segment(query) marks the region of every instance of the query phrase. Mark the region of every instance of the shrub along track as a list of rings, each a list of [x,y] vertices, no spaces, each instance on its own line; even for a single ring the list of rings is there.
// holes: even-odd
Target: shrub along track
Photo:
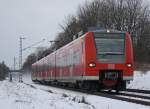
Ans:
[[[146,90],[130,89],[128,89],[122,93],[121,92],[117,94],[113,92],[103,91],[98,92],[96,91],[90,91],[82,89],[78,89],[70,87],[66,87],[55,85],[48,85],[50,86],[63,89],[68,90],[74,91],[78,92],[85,93],[93,95],[95,95],[108,98],[119,100],[125,101],[129,102],[143,105],[148,106],[150,106],[150,95],[148,97],[148,95],[146,96],[145,94],[150,94],[150,92],[150,91]],[[37,89],[38,88],[34,85],[25,83],[23,83],[33,88]],[[145,95],[139,95],[132,93],[133,94],[125,93],[126,92],[134,92],[142,94],[142,93]],[[52,93],[52,91],[50,90],[43,90],[46,91]],[[42,90],[44,89],[40,89]]]

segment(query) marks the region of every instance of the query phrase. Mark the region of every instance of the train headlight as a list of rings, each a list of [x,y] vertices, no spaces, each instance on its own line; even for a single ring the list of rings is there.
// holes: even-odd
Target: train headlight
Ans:
[[[127,67],[132,67],[132,64],[127,64]]]
[[[111,30],[107,29],[107,33],[111,32],[109,31]]]
[[[91,63],[90,62],[89,67],[96,67],[96,64],[95,63]]]

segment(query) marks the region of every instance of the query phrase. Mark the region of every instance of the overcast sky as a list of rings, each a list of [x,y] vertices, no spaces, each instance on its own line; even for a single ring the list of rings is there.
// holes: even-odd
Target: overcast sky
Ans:
[[[4,60],[6,64],[10,66],[10,68],[13,64],[13,58],[14,56],[18,58],[19,52],[19,36],[26,37],[26,38],[23,42],[23,47],[26,47],[45,38],[47,41],[36,46],[47,46],[49,45],[48,40],[53,40],[56,35],[60,29],[58,25],[63,22],[64,19],[70,14],[75,14],[77,10],[79,4],[83,4],[85,0],[0,0],[0,62]],[[33,49],[31,50],[27,50],[23,52],[23,57],[24,59],[28,56],[27,55],[34,51]]]

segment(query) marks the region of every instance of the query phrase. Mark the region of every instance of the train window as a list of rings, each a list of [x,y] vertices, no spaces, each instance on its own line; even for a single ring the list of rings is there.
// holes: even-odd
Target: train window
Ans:
[[[125,60],[125,35],[123,34],[118,33],[114,34],[109,33],[108,35],[108,33],[104,34],[96,33],[94,34],[95,38],[95,41],[97,54],[97,58],[100,62],[115,63],[123,63]]]
[[[36,65],[36,70],[38,74],[39,71],[39,67],[40,66]]]
[[[80,62],[81,53],[79,49],[78,51],[74,51],[74,52],[73,56],[74,54],[73,59],[74,64],[79,64]]]
[[[36,70],[34,70],[36,74],[37,72],[37,65],[35,65],[34,69]]]

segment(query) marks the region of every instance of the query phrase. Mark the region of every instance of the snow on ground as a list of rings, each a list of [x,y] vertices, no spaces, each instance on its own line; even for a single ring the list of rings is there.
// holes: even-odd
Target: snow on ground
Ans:
[[[11,84],[8,80],[2,81],[0,81],[0,103],[1,109],[121,109],[135,109],[133,108],[140,109],[150,109],[150,107],[141,105],[113,99],[97,96],[83,93],[66,90],[43,85],[35,84],[31,81],[31,79],[30,75],[24,75],[24,76],[23,80],[27,83],[34,85],[36,88],[31,87],[22,83],[20,83],[16,82],[17,78],[15,79],[13,78],[14,81]],[[150,89],[150,82],[149,84],[150,76],[150,72],[145,73],[147,74],[145,75],[140,72],[136,71],[135,74],[134,81],[130,82],[132,83],[127,86],[130,88]],[[50,90],[51,92],[46,91],[46,90]]]
[[[50,93],[39,89],[35,89],[22,83],[14,82],[11,83],[7,80],[0,82],[0,108],[3,109],[92,109],[94,108],[90,105],[85,103],[81,103],[75,99],[67,96],[63,94]]]
[[[48,88],[52,91],[51,93],[43,90],[37,87],[38,88],[33,88],[23,83],[13,82],[11,83],[7,80],[4,81],[0,81],[0,103],[1,109],[121,109],[134,109],[132,108],[141,109],[150,109],[150,107],[136,104],[123,101],[115,100],[103,97],[102,97],[91,95],[79,93],[74,92],[74,95],[69,94],[69,90],[68,92],[62,89],[63,90],[57,90],[62,92],[60,93],[58,93],[52,90],[54,89],[50,87]]]
[[[98,109],[121,109],[119,108],[124,109],[128,109],[126,108],[131,109],[135,108],[138,109],[150,109],[150,107],[145,106],[137,104],[127,102],[118,100],[111,99],[109,98],[101,97],[93,95],[77,92],[75,92],[63,89],[53,87],[49,86],[39,85],[40,84],[35,84],[31,81],[31,77],[28,75],[26,75],[24,79],[24,81],[29,83],[40,89],[46,90],[50,90],[54,93],[57,94],[61,94],[67,96],[66,99],[75,101],[80,102],[84,102],[84,103],[89,105],[93,107],[91,108]],[[138,75],[138,74],[136,71],[135,74],[136,72],[135,77],[136,79]],[[134,80],[133,82],[130,84],[133,84]],[[138,72],[140,73],[142,72]]]
[[[133,82],[132,80],[130,83],[131,84],[127,84],[129,85],[126,87],[136,89],[150,90],[150,71],[144,72],[139,71],[135,71],[134,74]]]

